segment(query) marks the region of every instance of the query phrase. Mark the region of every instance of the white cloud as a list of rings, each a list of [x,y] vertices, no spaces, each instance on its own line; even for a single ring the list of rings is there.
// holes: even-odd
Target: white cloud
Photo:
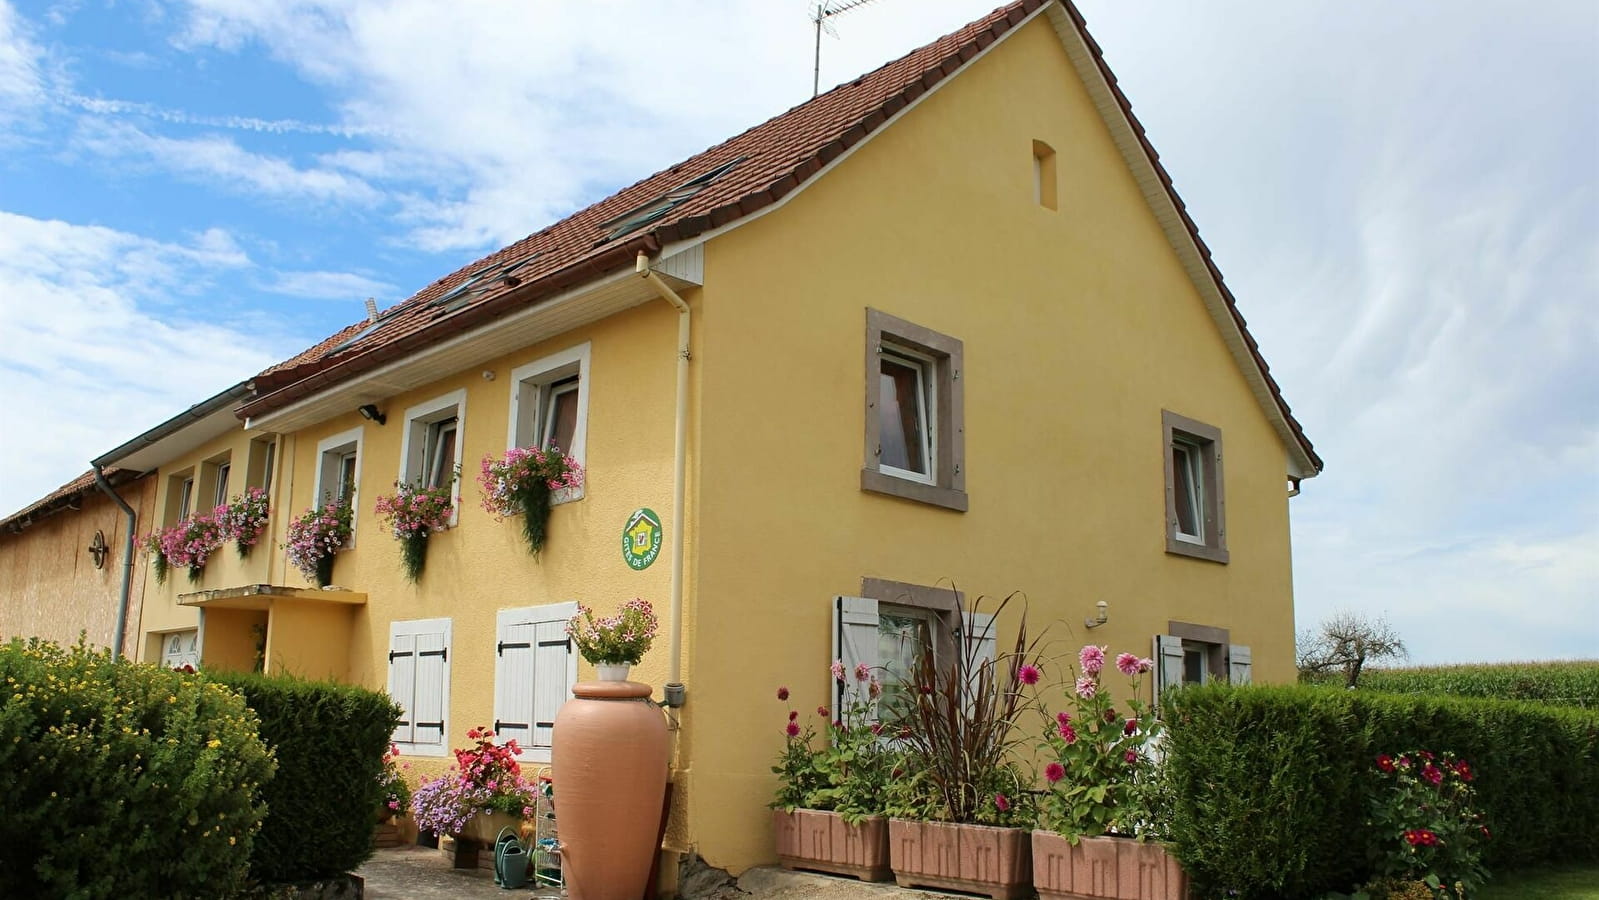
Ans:
[[[225,231],[201,231],[185,243],[166,243],[102,227],[71,224],[0,212],[0,334],[0,382],[5,385],[7,428],[28,430],[28,441],[0,440],[0,512],[18,509],[85,470],[90,457],[111,448],[211,394],[254,373],[304,343],[260,322],[247,331],[198,320],[174,305],[171,300],[215,290],[222,279],[250,268],[250,260]]]
[[[0,125],[33,107],[43,100],[44,88],[41,67],[43,51],[29,39],[25,25],[7,0],[0,0]]]
[[[180,139],[154,135],[127,124],[90,121],[82,122],[72,146],[125,166],[140,161],[155,165],[178,176],[222,186],[233,191],[283,200],[373,205],[382,201],[382,193],[360,178],[326,168],[300,168],[287,159],[255,153],[242,148],[235,140],[218,136]]]
[[[399,292],[394,285],[349,272],[311,271],[279,272],[276,278],[264,286],[265,290],[284,295],[314,299],[327,299],[349,301],[362,301],[368,297],[379,298],[392,297]],[[389,305],[380,301],[379,306]]]

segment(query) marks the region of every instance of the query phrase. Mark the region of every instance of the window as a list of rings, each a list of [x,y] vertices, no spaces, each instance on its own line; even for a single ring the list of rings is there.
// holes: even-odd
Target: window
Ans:
[[[198,669],[200,665],[198,631],[197,629],[167,633],[161,637],[161,666],[171,669],[178,669],[187,665]]]
[[[271,438],[252,440],[249,446],[245,486],[259,488],[270,491],[275,467],[276,440]]]
[[[444,756],[447,749],[446,736],[450,686],[450,667],[451,619],[399,621],[391,623],[388,659],[388,693],[402,709],[401,720],[390,739],[415,755]]]
[[[195,480],[191,475],[182,479],[180,487],[178,521],[186,521],[192,515],[193,507]]]
[[[458,513],[461,486],[456,475],[461,464],[462,450],[460,438],[465,411],[466,395],[462,389],[409,408],[405,414],[405,428],[402,439],[402,465],[399,477],[401,481],[429,488],[449,486],[457,510],[452,515],[451,525],[455,523]]]
[[[1050,146],[1042,141],[1034,140],[1032,144],[1033,152],[1033,180],[1035,201],[1041,206],[1050,210],[1057,210],[1056,165],[1056,153]]]
[[[579,345],[513,369],[508,447],[557,447],[582,465],[586,465],[586,436],[589,375],[590,343]],[[552,499],[556,502],[578,499],[585,495],[582,486],[556,492]]]
[[[1163,411],[1164,458],[1166,493],[1166,552],[1227,564],[1229,558],[1226,542],[1222,465],[1222,437],[1219,429],[1168,411]]]
[[[1190,684],[1202,684],[1218,681],[1245,685],[1251,682],[1252,659],[1249,646],[1230,644],[1230,634],[1227,629],[1169,621],[1167,630],[1171,633],[1154,636],[1154,655],[1157,671],[1154,681],[1157,704],[1162,691]]]
[[[865,459],[861,477],[861,489],[961,511],[968,509],[964,467],[964,399],[961,342],[874,309],[867,309],[866,364]]]
[[[980,659],[995,659],[997,644],[992,615],[967,611],[962,621],[955,618],[959,593],[947,589],[868,578],[862,583],[862,597],[835,597],[833,607],[833,659],[841,660],[851,672],[861,662],[872,668],[884,686],[878,709],[879,718],[889,722],[908,712],[913,699],[905,695],[899,682],[912,673],[922,653],[930,651],[940,669],[953,659],[962,636],[970,635]],[[835,708],[843,702],[843,685],[839,685],[834,700]]]
[[[331,500],[345,501],[350,504],[352,533],[346,547],[353,547],[355,539],[355,523],[359,513],[358,498],[361,448],[363,429],[359,427],[321,440],[317,446],[317,465],[314,503],[319,507]]]
[[[216,466],[214,477],[214,498],[213,505],[217,506],[226,504],[229,498],[228,494],[231,466],[230,462],[222,462]]]
[[[573,602],[499,611],[498,616],[495,648],[494,729],[502,742],[514,738],[525,750],[523,760],[549,762],[556,714],[569,696],[577,675],[576,654],[565,632],[566,622],[577,613],[577,603]]]

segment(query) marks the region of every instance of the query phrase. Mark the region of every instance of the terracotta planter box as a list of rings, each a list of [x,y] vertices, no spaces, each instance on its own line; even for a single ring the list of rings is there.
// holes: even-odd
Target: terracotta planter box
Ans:
[[[887,820],[881,817],[870,817],[855,825],[846,824],[836,812],[798,809],[790,813],[774,809],[773,818],[776,847],[780,864],[787,869],[800,869],[853,877],[865,881],[886,881],[890,876]]]
[[[1024,829],[893,819],[889,823],[891,865],[897,883],[903,887],[933,887],[988,895],[995,900],[1011,900],[1032,895],[1031,845],[1028,833]]]
[[[1054,832],[1032,831],[1032,850],[1034,881],[1042,900],[1093,900],[1098,897],[1119,900],[1187,900],[1188,880],[1177,860],[1169,854],[1164,844],[1119,837],[1084,837],[1075,847],[1064,837]]]

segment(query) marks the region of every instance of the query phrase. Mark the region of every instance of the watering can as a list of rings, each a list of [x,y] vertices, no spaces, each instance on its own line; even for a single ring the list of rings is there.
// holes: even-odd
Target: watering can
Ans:
[[[529,861],[529,852],[521,843],[513,829],[506,827],[500,830],[494,845],[494,862],[495,884],[504,889],[516,889],[526,886]]]

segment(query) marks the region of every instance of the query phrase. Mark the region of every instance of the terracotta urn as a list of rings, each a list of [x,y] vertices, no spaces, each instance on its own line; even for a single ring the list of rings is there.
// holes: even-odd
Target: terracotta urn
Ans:
[[[667,778],[669,743],[664,717],[650,699],[651,687],[637,682],[582,682],[573,687],[574,698],[563,705],[555,720],[551,764],[559,788],[557,810],[559,817],[563,874],[570,900],[640,900],[658,851],[658,831]]]

